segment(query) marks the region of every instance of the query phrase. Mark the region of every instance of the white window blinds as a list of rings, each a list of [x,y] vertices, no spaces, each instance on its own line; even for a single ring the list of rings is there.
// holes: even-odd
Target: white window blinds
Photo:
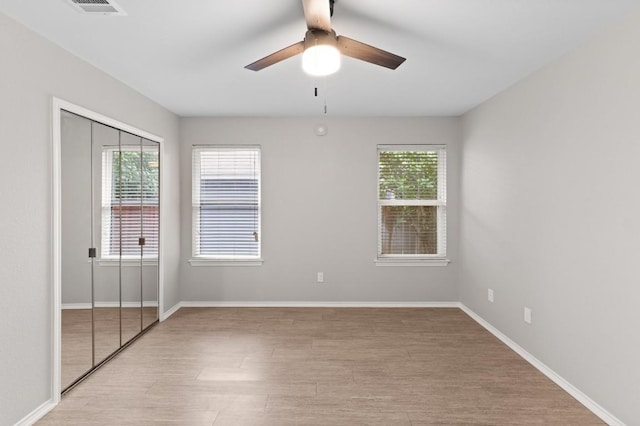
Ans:
[[[133,259],[142,257],[147,258],[158,258],[159,214],[159,159],[157,150],[125,146],[121,147],[104,147],[102,154],[102,211],[101,256],[106,259],[119,257]],[[140,244],[143,237],[144,244]]]
[[[193,209],[192,231],[193,239],[193,257],[198,258],[227,259],[256,259],[260,257],[260,148],[253,146],[213,147],[193,147],[192,203]]]
[[[441,257],[446,255],[446,151],[444,146],[424,145],[389,145],[378,147],[378,257],[424,258],[433,257]]]

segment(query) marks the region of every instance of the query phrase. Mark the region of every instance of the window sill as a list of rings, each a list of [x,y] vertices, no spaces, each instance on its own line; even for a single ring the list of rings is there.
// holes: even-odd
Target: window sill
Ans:
[[[103,259],[105,258],[97,260],[99,266],[112,267],[117,267],[121,265],[124,267],[133,267],[140,266],[140,259],[122,259],[122,261],[119,259]],[[158,259],[143,259],[142,264],[144,266],[158,266]]]
[[[262,266],[264,260],[260,258],[261,259],[211,259],[202,258],[198,259],[192,259],[188,260],[188,261],[192,267],[226,267],[230,266],[234,267],[239,266],[243,267],[250,266],[250,267],[257,266]]]
[[[388,258],[378,258],[374,260],[375,266],[388,267],[446,267],[451,261],[446,258],[406,258],[390,257]]]

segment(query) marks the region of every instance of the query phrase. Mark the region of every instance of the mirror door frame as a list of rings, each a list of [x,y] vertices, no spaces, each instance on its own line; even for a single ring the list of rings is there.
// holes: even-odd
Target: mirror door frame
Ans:
[[[122,122],[61,99],[52,96],[51,101],[52,120],[51,124],[52,132],[51,136],[52,142],[52,246],[52,281],[53,285],[52,294],[52,372],[51,381],[53,402],[57,405],[61,397],[61,292],[62,288],[61,277],[61,151],[62,142],[61,111],[65,110],[92,120],[144,138],[159,144],[159,155],[162,160],[164,149],[164,142],[163,138]],[[162,322],[164,318],[163,301],[163,245],[164,237],[163,222],[161,219],[159,232],[158,263],[158,320]],[[165,212],[163,190],[164,174],[162,166],[160,172],[160,212]]]

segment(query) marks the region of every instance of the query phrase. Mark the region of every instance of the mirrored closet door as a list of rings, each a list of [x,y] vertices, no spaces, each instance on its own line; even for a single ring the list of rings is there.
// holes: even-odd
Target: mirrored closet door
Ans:
[[[70,388],[158,321],[158,277],[160,160],[158,143],[67,111],[61,113],[61,301],[61,388],[64,392]]]

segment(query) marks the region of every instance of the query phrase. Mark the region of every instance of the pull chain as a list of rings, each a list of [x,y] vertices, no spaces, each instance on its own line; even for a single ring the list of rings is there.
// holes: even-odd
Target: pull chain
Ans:
[[[324,80],[324,113],[326,116],[327,112],[327,84],[327,78],[325,75]]]
[[[323,92],[323,111],[325,115],[326,115],[328,111],[327,104],[327,89],[328,83],[327,84],[327,79],[326,75],[323,79],[323,85],[324,83]],[[318,98],[318,83],[317,80],[314,84],[314,96]]]

